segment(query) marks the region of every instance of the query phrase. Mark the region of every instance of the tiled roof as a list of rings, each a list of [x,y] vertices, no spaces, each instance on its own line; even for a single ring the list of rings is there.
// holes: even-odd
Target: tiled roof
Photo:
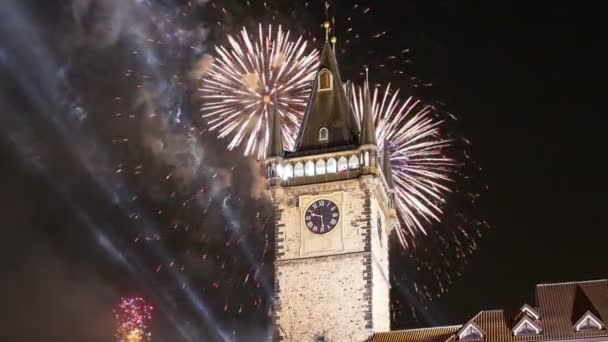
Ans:
[[[581,317],[576,317],[577,314],[583,315],[587,310],[597,310],[597,317],[602,320],[608,319],[608,280],[603,280],[599,281],[591,281],[587,282],[538,285],[536,294],[541,317],[541,325],[545,331],[547,336],[556,339],[589,337],[596,336],[608,336],[608,330],[574,332],[573,324]]]
[[[482,311],[465,324],[474,323],[483,331],[484,335],[480,342],[515,342],[538,341],[573,340],[602,337],[608,337],[608,329],[575,332],[574,325],[587,311],[591,313],[601,320],[606,325],[608,317],[608,280],[539,285],[536,289],[537,304],[534,308],[540,315],[540,319],[533,322],[543,331],[538,335],[526,335],[514,336],[512,330],[514,326],[522,318],[519,311],[511,312],[502,310]],[[443,336],[440,332],[442,328],[409,330],[377,334],[373,341],[402,342],[409,341],[432,342],[458,342],[457,334],[460,329],[453,327],[444,327]]]
[[[371,341],[374,342],[443,342],[458,331],[461,326],[450,326],[429,328],[406,330],[394,331],[390,332],[376,333]]]

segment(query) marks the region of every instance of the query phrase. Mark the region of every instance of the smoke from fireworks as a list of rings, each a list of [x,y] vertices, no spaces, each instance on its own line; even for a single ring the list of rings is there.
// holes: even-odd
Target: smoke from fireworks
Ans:
[[[269,135],[268,118],[275,105],[273,102],[276,94],[278,109],[281,116],[283,133],[287,147],[292,147],[299,126],[310,90],[310,86],[318,65],[318,50],[308,49],[308,44],[301,36],[294,41],[290,39],[290,31],[284,32],[280,26],[276,29],[269,25],[265,31],[260,24],[256,37],[252,38],[244,27],[237,36],[228,36],[228,46],[216,46],[216,58],[203,81],[200,90],[203,99],[202,116],[207,119],[210,130],[217,130],[220,138],[231,137],[228,149],[233,149],[244,144],[244,155],[256,154],[258,158],[263,158]]]
[[[147,304],[143,298],[139,297],[132,297],[130,298],[123,298],[115,311],[115,318],[117,321],[118,328],[117,326],[116,336],[119,342],[132,342],[149,341],[151,336],[147,325],[152,317],[153,306]]]
[[[379,144],[389,143],[379,147],[389,149],[397,205],[400,218],[404,226],[397,230],[400,241],[404,246],[409,246],[413,237],[418,231],[426,234],[425,225],[433,221],[440,222],[442,213],[442,203],[444,203],[445,193],[450,191],[450,175],[458,164],[455,160],[444,156],[444,150],[450,146],[451,141],[442,137],[440,131],[443,121],[433,117],[433,107],[422,103],[414,97],[408,97],[404,102],[398,98],[399,90],[392,92],[388,84],[384,93],[380,95],[378,88],[374,89],[372,97],[372,113],[377,129],[376,133]],[[364,97],[362,88],[353,86],[351,90],[353,111],[361,122]]]

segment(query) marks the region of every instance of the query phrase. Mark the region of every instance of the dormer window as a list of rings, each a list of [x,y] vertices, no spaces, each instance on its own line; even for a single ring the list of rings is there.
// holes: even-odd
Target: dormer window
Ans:
[[[333,78],[332,73],[328,70],[324,69],[319,73],[318,82],[318,90],[319,92],[326,91],[331,91],[333,88]]]
[[[534,322],[532,320],[529,316],[525,316],[522,320],[517,323],[513,329],[513,336],[528,335],[537,335],[541,333],[540,327]]]
[[[328,129],[326,127],[322,127],[319,131],[319,141],[328,141]]]
[[[471,322],[466,325],[458,334],[458,339],[461,340],[480,340],[483,336],[483,334],[481,330],[475,323]]]
[[[521,316],[525,315],[529,317],[533,320],[538,320],[540,319],[540,315],[537,310],[526,304],[520,308],[520,315],[518,315],[518,319]]]
[[[587,311],[575,325],[575,331],[580,331],[601,330],[605,328],[604,324],[602,322],[599,318],[589,311]]]

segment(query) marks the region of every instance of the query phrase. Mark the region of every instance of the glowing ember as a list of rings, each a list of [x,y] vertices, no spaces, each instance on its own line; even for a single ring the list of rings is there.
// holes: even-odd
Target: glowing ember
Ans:
[[[120,342],[131,342],[150,341],[151,334],[148,330],[147,323],[151,320],[153,307],[147,304],[142,297],[132,297],[130,298],[123,298],[114,313],[118,325],[116,333],[117,340]]]

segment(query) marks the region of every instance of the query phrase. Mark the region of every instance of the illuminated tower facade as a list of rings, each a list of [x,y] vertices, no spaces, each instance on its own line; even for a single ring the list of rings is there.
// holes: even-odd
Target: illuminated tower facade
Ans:
[[[365,88],[365,108],[362,123],[358,123],[352,111],[340,75],[337,62],[330,44],[326,41],[321,57],[320,65],[293,151],[283,151],[280,120],[276,110],[270,121],[271,133],[265,165],[275,213],[275,243],[274,296],[275,339],[281,341],[366,341],[375,333],[390,330],[389,297],[388,236],[396,223],[390,168],[383,166],[382,160],[387,161],[378,150],[367,82]]]

